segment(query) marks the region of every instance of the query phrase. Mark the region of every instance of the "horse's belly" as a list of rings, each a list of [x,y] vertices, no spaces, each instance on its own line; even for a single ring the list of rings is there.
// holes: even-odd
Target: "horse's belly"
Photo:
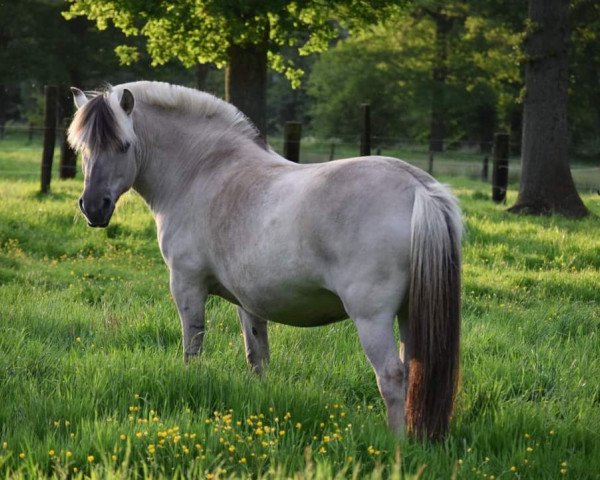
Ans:
[[[278,292],[270,291],[267,295],[254,298],[246,302],[242,306],[252,313],[273,322],[294,326],[305,327],[310,327],[324,325],[348,318],[341,301],[334,293],[324,289],[316,289],[312,291],[282,291]]]

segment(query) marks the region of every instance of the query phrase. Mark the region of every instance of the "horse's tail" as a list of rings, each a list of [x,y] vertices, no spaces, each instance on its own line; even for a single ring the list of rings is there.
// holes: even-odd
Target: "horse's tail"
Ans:
[[[437,439],[445,435],[448,429],[457,387],[459,366],[461,237],[462,229],[461,213],[456,200],[445,186],[436,183],[416,188],[411,224],[411,277],[409,299],[409,327],[408,352],[409,372],[406,408],[406,423],[408,433],[419,438]]]

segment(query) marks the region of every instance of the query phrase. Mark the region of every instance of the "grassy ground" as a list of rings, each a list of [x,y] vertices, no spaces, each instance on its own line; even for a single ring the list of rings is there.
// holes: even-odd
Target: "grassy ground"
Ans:
[[[168,290],[168,274],[158,251],[153,221],[142,201],[132,193],[123,198],[108,229],[89,229],[75,208],[82,181],[54,182],[51,196],[38,196],[38,179],[0,173],[0,475],[4,477],[70,476],[119,477],[146,476],[316,478],[346,477],[501,478],[600,478],[600,291],[600,225],[596,216],[582,221],[511,216],[489,200],[489,186],[467,179],[447,179],[461,199],[467,225],[464,258],[462,369],[461,387],[451,433],[444,443],[399,442],[387,433],[382,402],[350,321],[310,330],[271,325],[272,365],[263,381],[253,377],[245,366],[242,340],[233,307],[216,298],[208,306],[208,332],[203,358],[186,369],[183,365],[178,317]],[[37,163],[37,157],[25,150],[0,153],[0,166],[25,173]],[[583,200],[596,215],[600,214],[600,196],[587,194]]]

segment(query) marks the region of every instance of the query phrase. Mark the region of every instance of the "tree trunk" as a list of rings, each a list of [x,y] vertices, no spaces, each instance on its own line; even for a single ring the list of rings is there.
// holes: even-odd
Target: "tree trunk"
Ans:
[[[232,45],[229,49],[229,62],[225,74],[225,92],[226,100],[233,104],[238,108],[251,120],[261,133],[262,137],[266,139],[266,121],[267,65],[267,45],[266,41],[258,45],[250,45],[242,46]]]
[[[480,151],[483,153],[491,153],[494,140],[494,135],[496,123],[496,108],[492,105],[480,105],[477,110],[477,114],[479,122],[480,138]]]
[[[447,36],[453,25],[453,19],[445,14],[438,11],[434,12],[428,12],[435,22],[435,58],[432,73],[433,85],[432,83],[430,137],[429,151],[438,152],[442,152],[444,147],[445,125],[445,85],[448,74],[448,51]]]
[[[567,96],[568,74],[567,43],[569,35],[568,24],[569,0],[529,0],[529,16],[533,26],[525,42],[526,63],[522,155],[522,170],[519,194],[516,204],[509,210],[516,213],[543,214],[558,213],[568,217],[583,217],[588,213],[576,190],[569,168],[567,126]]]

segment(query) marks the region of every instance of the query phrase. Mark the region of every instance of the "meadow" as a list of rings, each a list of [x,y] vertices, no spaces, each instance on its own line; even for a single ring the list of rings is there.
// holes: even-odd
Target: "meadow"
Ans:
[[[134,193],[125,194],[108,229],[89,229],[76,207],[82,179],[53,182],[51,195],[38,195],[38,149],[0,147],[0,478],[114,478],[449,478],[510,479],[600,478],[600,195],[582,195],[593,215],[582,221],[514,216],[490,201],[490,186],[475,180],[455,177],[441,178],[453,186],[464,212],[463,325],[460,389],[450,434],[444,442],[397,441],[386,429],[383,404],[351,321],[313,329],[298,329],[274,324],[270,325],[271,365],[265,378],[256,378],[245,365],[243,342],[234,308],[222,299],[210,299],[204,354],[186,368],[183,363],[179,321],[168,288],[168,273],[158,250],[153,220],[142,200]],[[508,204],[516,198],[512,184]]]

